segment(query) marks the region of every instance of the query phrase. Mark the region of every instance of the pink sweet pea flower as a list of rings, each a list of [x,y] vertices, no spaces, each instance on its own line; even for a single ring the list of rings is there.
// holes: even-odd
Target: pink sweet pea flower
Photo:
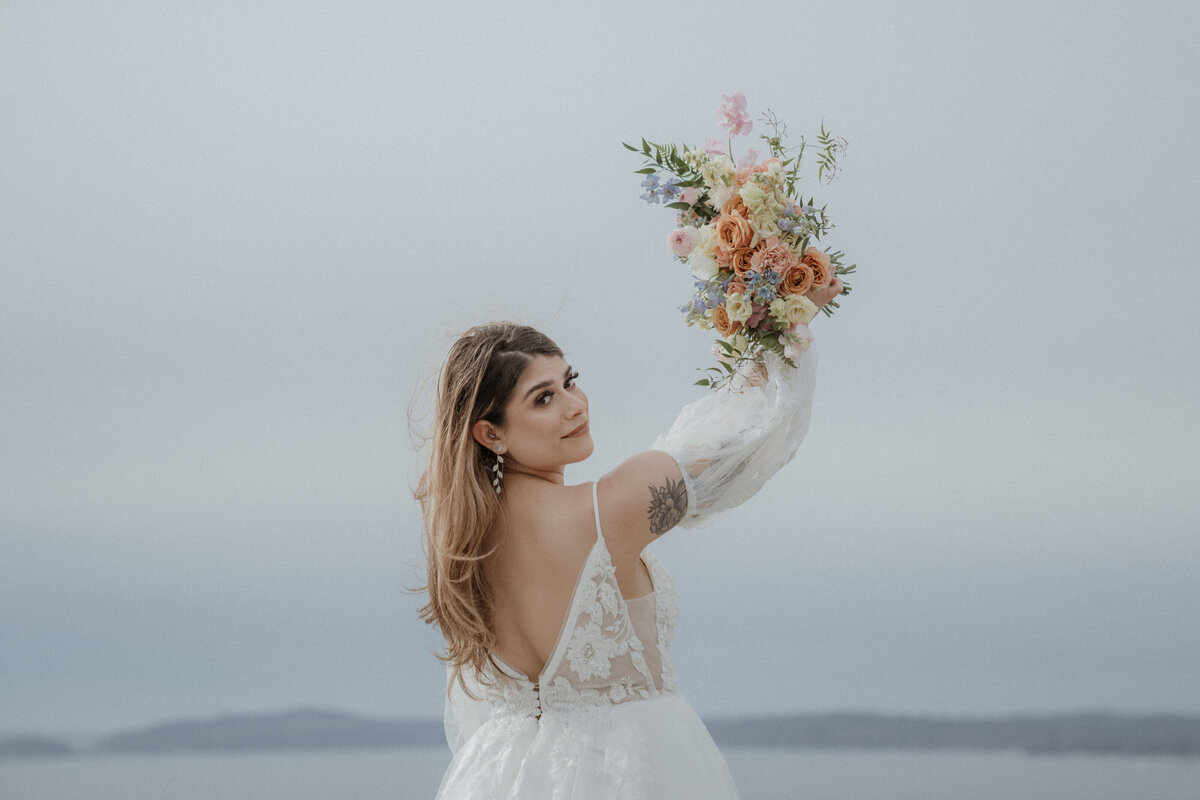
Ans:
[[[718,121],[720,125],[730,131],[733,136],[751,133],[752,123],[746,115],[746,99],[740,92],[732,95],[722,95],[725,102],[718,108]]]
[[[726,153],[726,145],[717,139],[708,139],[702,148],[703,152],[713,155],[722,155]]]
[[[768,307],[764,304],[755,303],[751,305],[753,310],[751,315],[746,322],[747,329],[754,329],[767,320],[767,315]]]
[[[740,169],[745,169],[754,167],[756,163],[759,153],[753,149],[748,149],[741,159],[738,161],[737,166]]]
[[[791,341],[786,342],[784,349],[784,355],[791,360],[796,361],[800,358],[804,351],[808,350],[811,345],[813,337],[810,329],[807,324],[798,324],[790,327],[788,332],[800,336],[800,340],[795,342]]]
[[[688,204],[689,205],[695,205],[700,198],[701,192],[698,188],[691,187],[683,190],[680,196],[680,201]]]

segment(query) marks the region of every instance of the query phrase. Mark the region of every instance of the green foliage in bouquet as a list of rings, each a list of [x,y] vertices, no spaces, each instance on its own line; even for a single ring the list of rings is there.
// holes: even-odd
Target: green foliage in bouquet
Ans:
[[[623,142],[624,147],[643,156],[643,200],[663,204],[677,212],[677,227],[668,237],[669,250],[692,271],[696,291],[690,303],[682,307],[687,324],[716,329],[721,336],[713,350],[719,362],[699,384],[713,387],[730,383],[772,351],[790,366],[811,340],[807,325],[817,310],[805,293],[855,271],[856,264],[846,264],[843,250],[820,249],[815,245],[834,227],[825,208],[799,192],[802,163],[808,144],[802,136],[798,146],[788,147],[786,125],[769,109],[760,120],[769,131],[759,135],[770,155],[759,162],[757,152],[749,149],[735,165],[732,137],[750,132],[753,124],[745,115],[745,99],[740,95],[727,96],[719,114],[731,135],[725,145],[712,139],[701,148],[672,144],[657,144],[642,137],[640,148]],[[817,140],[817,182],[828,183],[836,177],[847,142],[826,129],[823,122]],[[841,305],[833,300],[822,308],[829,316]],[[849,294],[851,288],[843,283],[842,294]]]

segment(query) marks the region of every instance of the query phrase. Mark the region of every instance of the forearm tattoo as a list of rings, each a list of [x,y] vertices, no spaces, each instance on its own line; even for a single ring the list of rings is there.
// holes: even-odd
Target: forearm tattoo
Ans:
[[[683,480],[676,481],[666,478],[665,486],[661,487],[650,486],[651,501],[647,511],[651,535],[657,536],[667,532],[683,519],[687,510],[686,488]]]

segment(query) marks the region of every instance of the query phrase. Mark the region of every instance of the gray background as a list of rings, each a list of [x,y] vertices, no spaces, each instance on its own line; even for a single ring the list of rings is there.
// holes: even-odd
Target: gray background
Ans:
[[[510,317],[542,327],[564,347],[590,397],[596,451],[567,481],[590,481],[652,442],[690,398],[711,339],[681,322],[691,282],[664,247],[673,215],[639,201],[638,159],[619,146],[638,137],[699,143],[715,135],[720,94],[740,91],[811,137],[822,120],[850,141],[843,176],[829,186],[805,184],[839,223],[830,240],[861,267],[841,314],[815,323],[822,359],[813,430],[800,455],[753,502],[693,533],[675,532],[654,546],[682,590],[685,611],[674,653],[685,691],[703,714],[844,709],[966,714],[1085,709],[1200,712],[1198,371],[1196,222],[1200,12],[1193,3],[669,3],[657,4],[145,3],[0,2],[0,731],[97,731],[179,716],[318,705],[376,714],[439,714],[443,685],[436,635],[415,618],[422,564],[408,408],[457,331],[479,321]]]

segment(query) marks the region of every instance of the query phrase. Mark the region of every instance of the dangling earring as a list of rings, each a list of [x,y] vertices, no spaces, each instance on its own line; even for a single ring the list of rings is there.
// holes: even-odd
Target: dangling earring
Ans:
[[[496,462],[491,469],[494,474],[492,480],[492,484],[498,496],[501,492],[501,483],[503,476],[503,464],[504,460],[501,454],[504,449],[504,445],[499,445],[496,449]]]

